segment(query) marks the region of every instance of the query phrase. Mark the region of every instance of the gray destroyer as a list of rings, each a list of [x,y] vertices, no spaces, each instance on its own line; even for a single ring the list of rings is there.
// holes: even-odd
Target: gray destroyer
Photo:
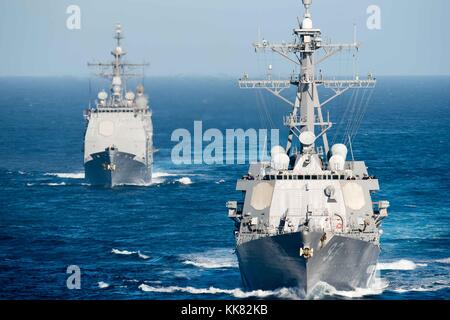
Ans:
[[[351,140],[346,144],[337,143],[330,147],[326,134],[334,124],[323,117],[322,107],[349,89],[372,88],[377,82],[370,74],[364,81],[356,75],[351,79],[343,80],[329,79],[315,73],[317,65],[342,50],[359,48],[359,43],[343,44],[333,44],[322,41],[320,29],[313,28],[310,10],[312,0],[303,0],[305,12],[302,20],[294,30],[295,42],[276,44],[264,40],[254,44],[255,49],[273,51],[297,65],[300,72],[292,75],[289,80],[273,80],[270,76],[264,80],[250,80],[247,74],[238,82],[241,88],[265,89],[289,104],[292,110],[284,119],[284,124],[289,128],[288,140],[285,148],[281,146],[272,147],[270,160],[251,164],[248,173],[237,182],[237,189],[243,193],[243,201],[231,201],[227,202],[228,216],[235,221],[236,250],[243,284],[249,290],[274,290],[280,288],[298,288],[307,295],[320,283],[325,283],[343,291],[369,287],[374,277],[380,250],[381,221],[387,216],[388,201],[372,202],[371,193],[379,190],[379,181],[374,177],[369,175],[365,163],[354,159],[348,160],[351,149]],[[281,95],[282,91],[292,86],[296,86],[296,97],[293,103]],[[333,90],[333,95],[325,101],[319,101],[318,86]],[[318,50],[324,50],[320,56]]]
[[[121,45],[123,35],[121,26],[117,25],[115,32],[116,46],[111,52],[114,60],[108,63],[91,63],[87,65],[97,67],[101,69],[99,76],[111,79],[110,95],[105,91],[99,91],[94,109],[90,107],[85,113],[86,125],[84,144],[84,156],[85,178],[91,185],[96,186],[112,187],[120,185],[146,185],[151,183],[153,156],[153,135],[152,114],[142,85],[138,85],[134,93],[126,88],[126,79],[140,75],[128,71],[132,69],[145,66],[145,64],[133,64],[122,61],[125,53]]]

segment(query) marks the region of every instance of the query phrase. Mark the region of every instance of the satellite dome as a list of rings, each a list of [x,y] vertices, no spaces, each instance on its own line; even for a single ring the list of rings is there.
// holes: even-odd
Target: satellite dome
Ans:
[[[334,155],[330,158],[329,162],[329,166],[332,172],[333,171],[340,171],[344,170],[345,164],[345,160],[342,156],[338,155]]]
[[[134,100],[135,95],[134,94],[133,92],[129,91],[125,94],[125,98],[128,100]]]
[[[313,25],[311,18],[307,17],[305,17],[302,22],[302,29],[312,29]]]
[[[332,146],[331,151],[332,155],[338,155],[342,157],[345,160],[347,156],[348,150],[346,146],[347,145],[341,144],[336,144]]]
[[[300,134],[299,139],[302,145],[307,146],[309,146],[313,144],[316,138],[315,134],[313,132],[309,131],[305,131]]]
[[[276,153],[271,156],[271,167],[279,171],[283,170],[287,170],[289,166],[290,161],[289,156],[285,153]]]
[[[281,146],[278,145],[271,148],[271,153],[272,157],[273,155],[281,153],[282,154],[286,154],[286,153],[285,149]]]
[[[108,94],[104,91],[100,91],[98,94],[98,99],[101,100],[106,100],[108,96]]]
[[[136,88],[136,92],[138,95],[142,95],[144,92],[144,88],[142,84],[139,84]]]

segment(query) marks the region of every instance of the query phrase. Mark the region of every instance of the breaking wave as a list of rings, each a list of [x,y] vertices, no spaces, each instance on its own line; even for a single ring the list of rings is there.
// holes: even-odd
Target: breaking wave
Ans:
[[[379,262],[377,266],[377,270],[405,270],[403,271],[413,270],[417,268],[418,267],[425,267],[428,265],[426,264],[416,263],[410,260],[402,259],[401,260],[389,262]]]
[[[210,269],[219,268],[237,268],[238,266],[237,260],[233,253],[233,250],[229,249],[215,249],[203,253],[199,253],[182,255],[183,264],[191,265],[200,268]]]
[[[276,297],[285,298],[294,297],[294,293],[290,293],[290,290],[284,288],[279,290],[273,291],[258,290],[246,292],[241,289],[237,288],[233,289],[223,289],[214,287],[204,288],[197,288],[189,286],[185,287],[176,286],[160,287],[150,286],[146,284],[141,284],[138,288],[145,292],[153,292],[166,293],[183,292],[193,294],[208,294],[212,295],[217,294],[224,294],[232,296],[238,298],[251,298],[249,297],[259,298]]]
[[[177,180],[176,181],[181,184],[186,185],[192,184],[192,180],[188,177],[183,177]]]
[[[139,251],[135,251],[121,250],[112,248],[111,253],[119,255],[135,255],[140,258],[146,260],[150,258],[150,256],[143,254]]]
[[[53,176],[66,179],[84,179],[85,177],[85,176],[84,172],[79,172],[75,173],[46,173],[43,175],[49,176]]]
[[[383,280],[378,280],[371,288],[365,289],[362,288],[351,291],[340,291],[325,283],[319,283],[307,296],[302,290],[295,288],[283,288],[275,290],[264,290],[244,291],[240,288],[230,289],[223,289],[214,287],[204,288],[197,288],[189,286],[184,287],[176,286],[169,286],[165,287],[161,286],[152,286],[142,283],[138,288],[145,292],[170,293],[182,292],[197,295],[207,295],[224,294],[243,299],[248,298],[273,298],[291,300],[310,300],[321,299],[328,296],[333,296],[349,298],[359,298],[370,295],[377,295],[382,293],[384,289],[388,286],[387,282]]]
[[[450,257],[448,258],[438,259],[433,262],[435,262],[445,264],[450,264]]]
[[[98,286],[100,289],[104,289],[109,287],[110,285],[108,283],[101,281],[99,283],[98,281]]]
[[[367,288],[357,288],[353,290],[343,291],[345,290],[338,290],[332,286],[328,284],[323,282],[319,282],[313,290],[308,294],[307,299],[320,299],[324,297],[329,296],[348,298],[361,298],[367,296],[378,295],[382,294],[385,289],[389,287],[389,283],[386,279],[376,278],[372,282],[372,284]]]

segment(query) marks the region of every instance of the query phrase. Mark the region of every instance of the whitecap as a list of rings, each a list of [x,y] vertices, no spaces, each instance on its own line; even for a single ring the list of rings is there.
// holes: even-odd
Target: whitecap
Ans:
[[[141,284],[138,288],[145,292],[153,292],[166,293],[183,292],[193,294],[209,294],[213,295],[218,294],[224,294],[233,296],[237,298],[246,298],[253,297],[264,298],[276,295],[275,291],[256,290],[254,291],[246,292],[239,288],[233,289],[223,289],[214,287],[204,288],[197,288],[189,286],[185,287],[175,286],[162,287],[150,286],[146,284]]]
[[[141,258],[145,260],[149,259],[150,257],[150,256],[143,254],[139,251],[137,253],[139,258]]]
[[[215,182],[217,184],[221,184],[225,182],[225,180],[223,179],[221,179]]]
[[[104,289],[109,287],[110,285],[108,283],[101,281],[99,283],[98,281],[98,286],[100,289]]]
[[[188,177],[183,177],[177,180],[175,180],[181,184],[186,185],[192,184],[192,180]]]
[[[66,184],[65,182],[61,182],[59,183],[44,183],[41,185],[54,186],[65,186]]]
[[[180,256],[183,260],[183,264],[191,265],[200,268],[210,269],[219,268],[237,268],[238,266],[237,260],[234,254],[232,249],[224,248],[219,249],[215,249],[208,251],[200,253],[187,254]]]
[[[377,270],[401,270],[405,271],[417,269],[415,268],[419,267],[426,267],[427,265],[428,264],[417,263],[417,264],[410,260],[403,259],[399,260],[390,262],[379,262],[377,265]]]
[[[122,250],[116,249],[113,248],[111,252],[111,253],[121,255],[130,255],[138,253],[135,251]]]
[[[374,295],[378,295],[382,294],[385,289],[389,287],[389,283],[387,280],[379,278],[374,278],[374,279],[368,288],[357,288],[350,290],[337,290],[332,286],[326,283],[320,282],[318,284],[306,298],[311,299],[323,298],[325,296],[335,296],[349,298],[361,298],[365,296]],[[314,295],[315,290],[319,293]]]
[[[445,264],[450,264],[450,257],[448,258],[446,258],[434,260],[434,262]]]
[[[55,176],[60,178],[69,179],[84,179],[85,177],[85,176],[84,172],[77,172],[75,173],[46,173],[43,175],[51,176]]]

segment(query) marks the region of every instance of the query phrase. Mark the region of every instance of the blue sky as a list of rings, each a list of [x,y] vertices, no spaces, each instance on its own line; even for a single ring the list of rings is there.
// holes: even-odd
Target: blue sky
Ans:
[[[147,60],[152,64],[145,74],[157,76],[190,75],[237,76],[245,72],[252,74],[264,72],[266,64],[273,64],[274,72],[287,73],[290,67],[285,66],[280,59],[269,54],[265,58],[255,54],[250,44],[258,38],[258,29],[263,37],[272,41],[289,41],[298,16],[303,14],[300,0],[131,0],[124,1],[106,0],[0,0],[0,76],[19,75],[46,76],[61,75],[84,76],[90,73],[85,63],[92,60],[108,60],[113,44],[112,36],[114,24],[121,21],[126,35],[124,46],[128,52],[127,59],[136,62]],[[450,0],[340,0],[313,0],[312,14],[315,27],[320,27],[325,38],[330,38],[335,42],[352,41],[353,23],[358,26],[358,39],[364,44],[358,62],[360,73],[370,71],[378,75],[450,75],[450,50],[449,31]],[[81,30],[68,30],[66,26],[66,8],[73,3],[81,8]],[[368,30],[366,26],[367,15],[366,10],[371,3],[381,7],[381,30]],[[338,63],[345,64],[345,59],[337,57]]]

